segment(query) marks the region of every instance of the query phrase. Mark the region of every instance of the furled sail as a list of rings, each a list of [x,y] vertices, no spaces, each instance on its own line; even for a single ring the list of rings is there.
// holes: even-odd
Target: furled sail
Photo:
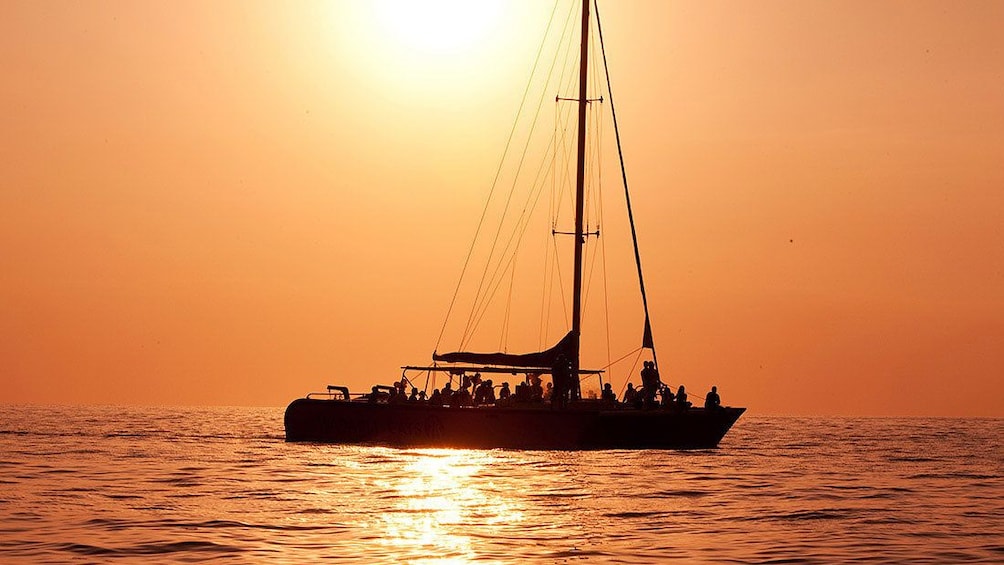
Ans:
[[[453,363],[464,363],[526,368],[549,368],[553,366],[559,354],[564,354],[566,358],[573,359],[575,343],[573,332],[569,332],[553,347],[544,351],[524,354],[511,354],[499,352],[491,353],[455,352],[441,354],[433,353],[434,361]]]

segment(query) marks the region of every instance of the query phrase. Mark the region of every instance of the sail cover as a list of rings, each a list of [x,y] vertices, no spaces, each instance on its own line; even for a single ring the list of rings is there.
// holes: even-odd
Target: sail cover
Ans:
[[[473,364],[496,365],[508,367],[531,368],[549,368],[553,366],[558,355],[563,354],[571,360],[574,356],[575,339],[571,331],[552,347],[546,351],[522,354],[511,354],[499,352],[491,353],[455,352],[441,354],[433,353],[433,360],[450,363],[468,363]]]

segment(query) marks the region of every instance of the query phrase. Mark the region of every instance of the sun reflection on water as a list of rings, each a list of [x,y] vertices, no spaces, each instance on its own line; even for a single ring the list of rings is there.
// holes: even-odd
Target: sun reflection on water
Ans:
[[[495,457],[490,453],[456,450],[422,450],[409,453],[412,459],[403,467],[406,476],[378,481],[378,485],[396,494],[397,501],[392,510],[383,514],[380,519],[384,527],[384,543],[399,550],[415,549],[426,555],[431,551],[443,557],[434,561],[440,563],[464,562],[477,556],[474,546],[478,538],[495,538],[506,533],[499,530],[512,527],[523,519],[523,511],[494,491],[492,482],[484,477],[483,471],[494,462]]]

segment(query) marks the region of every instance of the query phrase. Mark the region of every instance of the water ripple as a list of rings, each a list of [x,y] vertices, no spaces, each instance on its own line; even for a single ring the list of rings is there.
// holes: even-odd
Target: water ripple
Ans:
[[[667,451],[543,452],[397,449],[281,442],[282,410],[228,408],[0,407],[0,486],[0,561],[18,563],[123,560],[166,562],[218,561],[306,563],[332,558],[359,563],[474,561],[498,563],[591,561],[629,563],[676,562],[764,563],[903,562],[1000,562],[1004,558],[1002,420],[842,418],[743,418],[718,450]]]

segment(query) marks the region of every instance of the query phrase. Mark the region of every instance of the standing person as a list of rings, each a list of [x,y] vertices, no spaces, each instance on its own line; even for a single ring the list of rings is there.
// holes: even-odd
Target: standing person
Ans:
[[[550,399],[553,406],[563,407],[571,384],[571,369],[569,361],[564,354],[559,353],[554,362],[552,369],[553,392]]]
[[[644,404],[648,406],[654,405],[659,386],[659,378],[653,361],[645,361],[641,372],[642,388],[641,392]]]

